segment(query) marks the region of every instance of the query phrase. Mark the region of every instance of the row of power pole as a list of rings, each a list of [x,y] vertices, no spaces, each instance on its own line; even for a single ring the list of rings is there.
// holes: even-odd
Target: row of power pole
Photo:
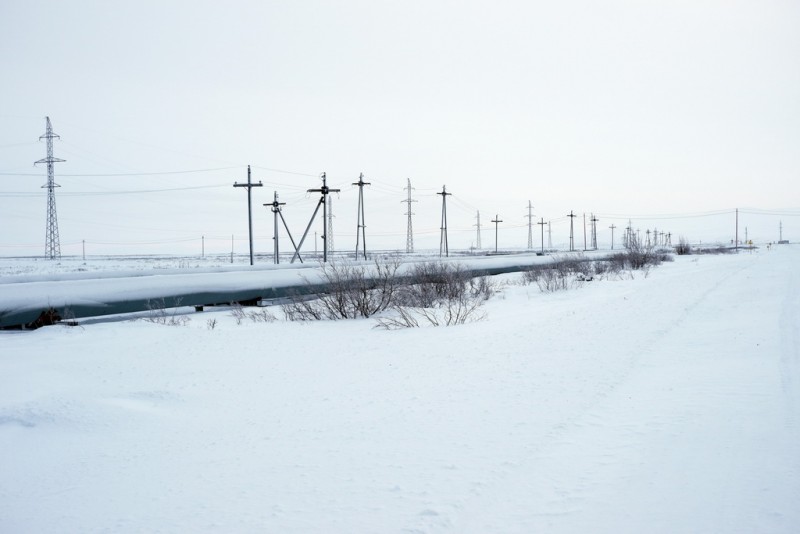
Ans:
[[[273,202],[263,205],[270,208],[274,216],[274,262],[279,264],[279,219],[285,229],[294,249],[291,263],[296,260],[303,261],[300,252],[321,206],[323,213],[323,223],[327,228],[323,236],[323,262],[327,262],[329,253],[333,251],[332,207],[329,194],[341,191],[328,187],[326,173],[322,173],[320,177],[322,181],[322,187],[309,189],[308,193],[320,193],[320,199],[299,242],[296,243],[283,216],[281,207],[286,204],[278,201],[278,195],[275,191]],[[357,182],[351,184],[359,189],[357,213],[355,257],[367,260],[364,194],[363,187],[372,183],[364,181],[364,176],[362,172]],[[671,245],[671,233],[646,230],[644,243],[639,234],[634,235],[632,227],[629,223],[623,236],[623,245],[628,249],[634,241],[648,247]],[[533,206],[529,200],[527,208],[528,230],[527,248],[531,251],[534,247],[533,236],[533,225],[540,225],[540,251],[544,253],[544,225],[548,226],[548,248],[552,248],[551,224],[540,217],[539,221],[534,223]],[[249,243],[250,265],[254,263],[252,220],[252,188],[264,186],[261,182],[253,183],[249,164],[246,183],[234,182],[234,187],[247,189]],[[444,184],[441,192],[437,192],[442,198],[439,252],[439,256],[449,256],[447,209],[447,197],[451,195]],[[599,220],[593,213],[589,214],[587,235],[587,217],[583,213],[583,232],[584,250],[598,250],[597,225]],[[407,179],[407,198],[400,202],[407,203],[407,222],[406,253],[413,253],[414,248],[411,204],[417,201],[412,198],[411,180]],[[566,217],[570,219],[569,242],[569,251],[575,251],[574,219],[579,216],[571,211]],[[491,222],[495,224],[495,253],[499,253],[499,224],[503,221],[497,213]],[[477,239],[477,248],[481,249],[481,221],[479,210],[476,215]],[[51,174],[50,168],[55,161],[64,161],[53,158],[49,147],[48,158],[39,162],[48,162],[49,177]],[[48,120],[48,132],[44,136],[50,145],[52,137],[57,137],[51,130]],[[617,227],[611,224],[611,248],[614,249],[614,231]],[[50,189],[55,186],[48,181]]]

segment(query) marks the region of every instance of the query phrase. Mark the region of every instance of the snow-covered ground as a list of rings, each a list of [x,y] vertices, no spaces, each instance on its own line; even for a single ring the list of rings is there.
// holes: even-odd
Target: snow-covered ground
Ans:
[[[541,293],[536,285],[508,285],[486,305],[487,320],[461,326],[384,331],[371,320],[304,323],[238,323],[226,309],[193,313],[184,327],[112,318],[83,321],[80,327],[53,326],[26,332],[0,332],[0,532],[438,532],[659,533],[736,532],[795,533],[800,527],[800,248],[790,245],[736,255],[679,257],[643,275],[591,282],[571,291]]]

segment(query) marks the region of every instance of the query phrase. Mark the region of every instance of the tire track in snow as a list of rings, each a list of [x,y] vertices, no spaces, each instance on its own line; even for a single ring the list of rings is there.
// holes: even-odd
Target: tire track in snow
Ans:
[[[781,354],[780,362],[781,384],[786,404],[787,423],[794,428],[797,423],[794,407],[798,405],[797,401],[800,394],[798,387],[798,369],[800,365],[800,325],[798,324],[797,301],[800,291],[797,280],[797,275],[792,270],[787,283],[780,318]]]
[[[492,523],[509,524],[508,512],[526,514],[531,512],[518,504],[541,491],[540,484],[534,479],[528,480],[527,476],[536,476],[538,465],[550,466],[560,448],[569,442],[567,436],[577,430],[604,425],[591,414],[620,388],[641,365],[646,364],[647,356],[678,331],[708,300],[741,277],[753,265],[749,263],[727,271],[713,270],[714,281],[698,293],[689,293],[693,298],[687,303],[679,300],[671,311],[665,326],[651,330],[642,337],[643,343],[630,347],[630,365],[619,373],[615,382],[604,384],[582,408],[545,432],[545,439],[538,443],[528,445],[514,464],[494,469],[473,486],[480,486],[480,490],[460,500],[455,510],[452,502],[436,507],[437,515],[423,514],[404,532],[427,533],[448,531],[459,532],[476,532],[491,531]],[[592,476],[586,474],[581,477],[577,488],[558,490],[560,480],[556,477],[550,480],[553,491],[541,496],[539,515],[559,522],[558,518],[579,512],[585,493],[593,490]],[[653,284],[637,297],[637,309],[626,312],[632,317],[663,295],[654,276]],[[606,460],[610,465],[625,452],[626,444],[616,447],[613,457]],[[659,311],[664,311],[664,305],[658,303]],[[519,519],[521,525],[526,519],[521,515]],[[575,298],[581,298],[580,292],[575,292]],[[559,471],[550,469],[551,476]],[[507,501],[506,496],[517,504]]]

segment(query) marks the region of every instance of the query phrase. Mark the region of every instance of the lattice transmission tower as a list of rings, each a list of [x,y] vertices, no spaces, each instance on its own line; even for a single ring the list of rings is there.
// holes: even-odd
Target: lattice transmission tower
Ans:
[[[480,250],[482,248],[481,241],[481,230],[480,213],[478,209],[476,216],[477,222],[474,226],[478,227],[477,228],[476,241],[476,249]]]
[[[50,118],[46,116],[46,132],[39,139],[47,139],[47,157],[36,161],[35,164],[43,163],[47,163],[48,183],[41,188],[47,188],[48,192],[47,201],[46,235],[45,256],[46,259],[60,259],[61,255],[55,197],[55,188],[60,186],[54,182],[54,163],[67,161],[53,156],[53,138],[61,138],[52,131]]]
[[[407,199],[400,202],[407,203],[407,230],[406,253],[414,253],[412,218],[413,213],[411,209],[411,204],[418,201],[412,199],[411,195],[412,187],[409,179],[407,179],[407,188],[403,188],[408,191]]]
[[[331,194],[326,196],[327,208],[327,228],[325,232],[325,241],[327,249],[327,252],[332,254],[334,251],[334,244],[333,221],[334,216],[333,213],[332,202],[332,198]]]
[[[448,239],[447,224],[446,197],[452,195],[452,193],[447,193],[445,184],[443,187],[443,191],[435,194],[442,195],[442,213],[440,233],[440,249],[439,254],[440,258],[443,252],[449,258],[449,250]]]
[[[532,208],[533,207],[529,199],[528,206],[528,214],[526,217],[529,219],[528,224],[528,234],[527,249],[529,250],[533,248],[533,240],[532,221],[533,217]]]

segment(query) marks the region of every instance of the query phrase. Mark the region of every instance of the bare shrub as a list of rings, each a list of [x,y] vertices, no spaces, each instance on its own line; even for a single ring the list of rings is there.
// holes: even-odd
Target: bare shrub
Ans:
[[[611,256],[610,261],[615,262],[623,268],[638,270],[648,267],[652,267],[660,265],[664,261],[668,261],[672,259],[670,255],[662,251],[658,250],[652,245],[644,244],[634,233],[626,242],[626,251]]]
[[[436,307],[444,302],[455,301],[464,297],[474,298],[485,301],[489,299],[496,291],[495,286],[488,277],[484,276],[475,277],[459,263],[426,262],[415,265],[403,286],[399,288],[395,295],[395,304],[404,306],[426,308]]]
[[[246,314],[249,319],[255,323],[271,323],[277,320],[276,316],[269,310],[263,308],[256,311],[251,311]]]
[[[698,248],[694,250],[695,253],[700,254],[709,254],[713,255],[734,253],[735,249],[731,247],[727,247],[722,245],[717,245],[719,246],[712,247]]]
[[[404,328],[420,327],[420,319],[423,318],[419,312],[419,308],[415,308],[397,305],[393,307],[391,311],[385,315],[380,316],[376,318],[377,325],[375,326],[389,330]]]
[[[552,292],[569,289],[578,283],[576,277],[569,272],[560,269],[556,267],[544,270],[536,281],[537,285],[542,292]]]
[[[230,305],[231,307],[230,314],[235,320],[237,325],[240,325],[244,320],[246,316],[245,312],[241,304],[235,302]]]
[[[485,302],[484,298],[473,293],[466,292],[456,298],[440,301],[429,307],[412,307],[397,305],[392,307],[391,312],[376,318],[378,327],[389,329],[416,327],[426,323],[435,326],[449,326],[482,320],[487,316],[481,308]]]
[[[304,321],[321,320],[326,318],[325,311],[325,306],[321,305],[317,296],[295,295],[289,295],[289,301],[280,306],[286,320],[293,321]]]
[[[461,264],[435,263],[425,263],[416,265],[403,287],[398,290],[390,312],[378,318],[378,326],[387,329],[417,327],[421,324],[429,324],[433,326],[446,326],[462,324],[483,319],[485,315],[480,308],[496,291],[496,286],[488,276],[473,277]]]
[[[551,264],[534,266],[522,273],[523,282],[528,284],[535,283],[542,292],[552,292],[569,289],[579,286],[584,282],[592,280],[595,274],[595,262],[589,261],[583,255],[557,256]]]
[[[266,309],[262,309],[251,311],[246,311],[240,303],[231,303],[231,315],[235,320],[237,325],[241,325],[247,319],[255,323],[270,323],[276,321],[277,319],[273,313]]]
[[[342,262],[331,262],[322,265],[323,283],[327,290],[314,298],[298,295],[291,298],[289,303],[283,305],[282,309],[287,320],[300,321],[327,319],[335,320],[369,317],[386,309],[392,304],[399,280],[395,274],[400,264],[396,261],[384,261],[376,260],[372,266],[368,267],[362,264],[353,264]]]
[[[535,265],[522,271],[522,283],[526,285],[536,283],[542,274],[542,270],[550,268],[540,265]]]
[[[680,237],[678,245],[675,246],[675,250],[676,254],[681,255],[690,255],[692,252],[691,246],[688,241],[685,237]]]
[[[179,315],[177,308],[180,306],[181,298],[179,297],[175,299],[173,312],[168,311],[164,298],[152,300],[148,299],[146,305],[148,312],[146,316],[142,318],[144,321],[157,324],[172,326],[185,326],[191,319],[183,315]]]
[[[67,307],[62,310],[62,316],[57,322],[62,325],[72,327],[81,326],[78,321],[74,312],[71,308]]]
[[[583,254],[574,254],[576,255],[562,256],[556,256],[552,265],[552,268],[556,270],[561,274],[565,276],[572,275],[581,274],[585,277],[592,274],[592,262],[586,258]]]

